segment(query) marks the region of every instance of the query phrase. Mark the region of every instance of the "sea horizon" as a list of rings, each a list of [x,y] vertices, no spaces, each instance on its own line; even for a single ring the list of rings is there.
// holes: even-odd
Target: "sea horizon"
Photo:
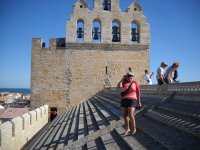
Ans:
[[[5,92],[16,93],[29,94],[30,94],[30,88],[0,88],[0,92]]]

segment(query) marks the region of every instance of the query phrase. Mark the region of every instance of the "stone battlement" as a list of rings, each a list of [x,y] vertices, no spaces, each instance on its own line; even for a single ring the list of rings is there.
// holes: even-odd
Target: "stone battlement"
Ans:
[[[46,43],[44,43],[42,38],[33,38],[33,43],[35,43],[34,47],[35,46],[36,46],[47,49],[51,50],[53,48],[60,49],[62,48],[68,50],[96,50],[113,51],[141,51],[145,49],[149,49],[149,45],[147,44],[129,44],[109,43],[96,43],[92,42],[76,43],[67,42],[66,43],[65,38],[50,38],[49,41],[49,47],[45,47]]]
[[[21,116],[15,118],[2,124],[0,124],[0,149],[5,150],[18,150],[22,148],[41,128],[48,123],[48,107],[49,106],[45,105],[41,107],[31,111]]]

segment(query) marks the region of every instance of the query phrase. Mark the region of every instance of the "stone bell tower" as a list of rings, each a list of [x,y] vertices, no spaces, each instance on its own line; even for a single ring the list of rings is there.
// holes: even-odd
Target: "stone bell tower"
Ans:
[[[138,2],[133,2],[123,13],[119,7],[119,0],[93,0],[94,4],[93,10],[90,10],[89,6],[85,0],[78,0],[73,6],[73,11],[71,14],[66,26],[66,38],[50,39],[50,47],[46,48],[42,43],[42,39],[33,39],[32,50],[31,84],[31,104],[34,108],[47,103],[50,107],[55,107],[60,111],[71,105],[74,105],[88,99],[106,87],[116,87],[117,83],[128,70],[129,67],[134,73],[137,81],[142,84],[144,70],[149,68],[150,29],[145,17],[143,14],[143,9]]]

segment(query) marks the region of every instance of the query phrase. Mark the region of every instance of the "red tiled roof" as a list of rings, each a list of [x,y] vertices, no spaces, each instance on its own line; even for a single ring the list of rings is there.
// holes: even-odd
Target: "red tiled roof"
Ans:
[[[0,119],[6,118],[10,118],[10,119],[14,118],[18,116],[20,116],[30,111],[29,110],[28,108],[8,108],[0,115]]]
[[[12,99],[8,97],[0,97],[0,101],[7,101]]]

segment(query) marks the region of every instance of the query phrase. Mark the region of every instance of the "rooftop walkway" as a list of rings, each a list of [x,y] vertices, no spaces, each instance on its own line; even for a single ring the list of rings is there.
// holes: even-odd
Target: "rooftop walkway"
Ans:
[[[166,150],[164,149],[176,150],[185,149],[196,150],[200,148],[200,82],[193,83],[176,84],[160,87],[156,85],[148,86],[141,86],[143,110],[136,110],[136,117],[137,131],[134,136],[122,136],[125,131],[120,105],[120,95],[119,97],[120,90],[115,88],[108,88],[98,93],[90,99],[81,103],[58,116],[53,121],[48,124],[33,138],[32,138],[24,148],[30,150],[62,149],[71,150],[77,150],[81,149],[86,150],[92,150],[96,149],[101,150],[107,149],[108,150],[130,150],[128,149],[141,150],[147,149],[154,150]]]

